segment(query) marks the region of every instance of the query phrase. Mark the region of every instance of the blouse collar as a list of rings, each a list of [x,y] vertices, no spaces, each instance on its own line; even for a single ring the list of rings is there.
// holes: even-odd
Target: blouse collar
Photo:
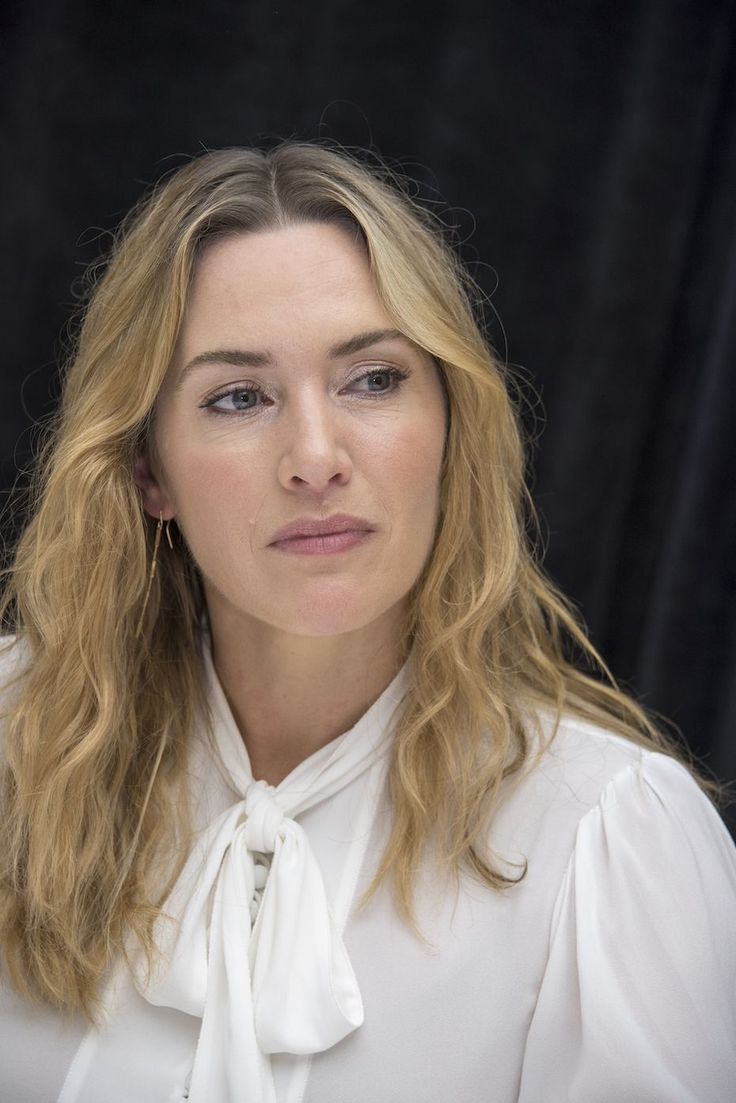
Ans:
[[[159,962],[151,977],[140,968],[136,980],[139,991],[150,1003],[174,1008],[202,1019],[189,1090],[190,1103],[205,1103],[213,1099],[247,1099],[254,1103],[276,1103],[270,1055],[275,1053],[312,1054],[330,1048],[363,1024],[363,1005],[356,978],[324,888],[322,874],[307,835],[295,817],[339,791],[386,756],[391,747],[396,708],[409,686],[409,660],[353,727],[308,757],[275,787],[253,778],[247,752],[215,670],[207,640],[202,652],[206,668],[215,758],[238,798],[203,829],[164,908],[167,918],[156,928]],[[263,865],[262,856],[270,856],[270,868]]]

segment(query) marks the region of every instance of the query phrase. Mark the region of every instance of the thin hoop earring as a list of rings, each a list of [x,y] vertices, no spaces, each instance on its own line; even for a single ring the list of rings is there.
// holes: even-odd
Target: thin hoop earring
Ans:
[[[139,638],[151,590],[154,577],[157,567],[157,555],[160,544],[163,525],[162,510],[159,513],[159,520],[156,527],[152,560],[149,572],[148,582],[143,605],[135,633],[135,639]],[[170,521],[167,521],[166,530],[169,545],[173,550],[173,544],[170,532]]]

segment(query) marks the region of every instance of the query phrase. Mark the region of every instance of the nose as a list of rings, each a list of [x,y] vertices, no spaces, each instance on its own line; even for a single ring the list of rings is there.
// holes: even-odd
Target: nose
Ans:
[[[349,480],[352,470],[352,464],[344,437],[344,421],[340,421],[340,412],[331,410],[325,399],[314,396],[310,399],[304,399],[285,422],[287,437],[279,462],[279,479],[283,486],[289,489],[299,486],[308,486],[320,492],[331,483],[343,485]]]

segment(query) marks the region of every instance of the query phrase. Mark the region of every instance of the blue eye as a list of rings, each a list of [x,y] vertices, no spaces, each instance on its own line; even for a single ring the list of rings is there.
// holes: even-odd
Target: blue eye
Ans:
[[[383,378],[387,380],[386,387],[377,386],[377,390],[382,390],[391,385],[393,374],[384,367],[380,372],[370,372],[369,375],[362,375],[360,379],[356,379],[355,383],[361,383],[365,379],[370,382]]]
[[[230,390],[225,390],[221,395],[214,395],[201,404],[206,409],[215,410],[217,414],[243,414],[250,410],[256,409],[256,400],[258,396],[264,394],[256,387],[234,387]],[[224,404],[225,399],[232,399],[232,404],[225,406]],[[253,401],[247,401],[248,398],[253,398]]]
[[[229,416],[250,413],[258,409],[256,398],[250,404],[243,402],[243,397],[248,395],[267,397],[259,386],[254,384],[242,385],[243,384],[230,387],[206,400],[200,405],[214,414]],[[348,386],[384,376],[391,382],[385,389],[359,392],[358,397],[362,400],[369,398],[379,399],[393,395],[398,391],[405,380],[409,378],[410,372],[395,368],[376,367],[353,380]],[[227,406],[221,405],[226,400],[232,400]]]
[[[353,383],[362,383],[367,379],[374,381],[383,377],[387,382],[387,386],[373,390],[367,390],[364,394],[376,395],[376,397],[393,394],[402,384],[408,378],[409,372],[403,372],[396,367],[374,367],[372,372],[367,372],[354,380]]]

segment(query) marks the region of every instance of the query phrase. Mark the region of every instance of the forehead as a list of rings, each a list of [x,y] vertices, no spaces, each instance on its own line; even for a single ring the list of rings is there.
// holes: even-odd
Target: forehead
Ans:
[[[182,366],[207,350],[241,347],[267,349],[274,359],[315,354],[359,332],[394,328],[396,323],[383,306],[373,281],[365,245],[350,229],[330,224],[308,223],[263,232],[240,234],[207,244],[198,258],[169,369],[169,378],[177,377]]]
[[[389,341],[401,341],[406,348],[427,356],[383,305],[374,283],[365,243],[353,228],[344,225],[308,223],[256,233],[243,233],[206,243],[196,264],[184,314],[166,379],[178,392],[194,366],[206,364],[258,367],[286,364],[307,364],[307,358],[337,360]]]
[[[278,310],[287,300],[293,309],[318,302],[328,296],[334,300],[356,298],[367,299],[379,305],[371,274],[365,247],[348,229],[330,224],[307,223],[300,225],[255,233],[242,234],[206,244],[195,266],[185,316],[205,311],[242,310]]]

